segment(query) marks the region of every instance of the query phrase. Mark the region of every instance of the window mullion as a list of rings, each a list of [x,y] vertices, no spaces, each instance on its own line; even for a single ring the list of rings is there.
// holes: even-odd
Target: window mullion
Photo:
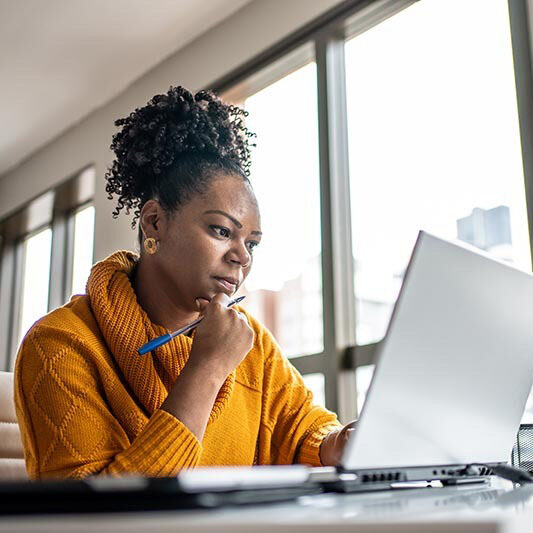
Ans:
[[[324,312],[324,332],[326,391],[326,400],[328,408],[338,411],[339,403],[337,381],[344,350],[347,346],[355,344],[355,300],[354,296],[348,160],[348,144],[346,110],[346,95],[344,49],[344,40],[342,36],[332,32],[317,36],[316,45],[319,131],[322,237],[322,272]]]
[[[533,62],[532,55],[533,41],[530,24],[530,16],[533,11],[533,0],[509,0],[509,11],[516,86],[522,155],[529,233],[530,251],[533,257],[533,154],[531,147],[533,140]]]
[[[1,267],[0,290],[0,370],[6,371],[9,370],[11,357],[11,340],[15,333],[13,330],[14,315],[13,302],[14,296],[16,292],[15,287],[16,267],[15,262],[15,244],[11,241],[5,241],[3,246],[1,258],[2,263]]]
[[[324,366],[323,361],[324,357],[323,354],[313,354],[300,357],[292,358],[290,361],[291,363],[302,375],[312,373],[324,373]]]
[[[24,272],[24,240],[19,240],[14,243],[12,248],[13,254],[11,261],[13,268],[13,274],[11,280],[12,284],[11,303],[10,311],[11,315],[9,322],[9,332],[7,340],[8,347],[7,352],[7,369],[11,371],[14,369],[16,354],[18,347],[18,337],[20,325],[20,319],[22,296],[22,283]]]
[[[64,213],[55,212],[52,227],[52,238],[51,261],[49,289],[48,312],[64,304],[67,284],[65,278],[67,267],[67,245],[68,235],[67,218]]]

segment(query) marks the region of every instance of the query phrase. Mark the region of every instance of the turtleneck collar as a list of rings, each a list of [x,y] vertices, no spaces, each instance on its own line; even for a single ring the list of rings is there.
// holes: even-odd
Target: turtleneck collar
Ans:
[[[147,314],[138,303],[131,279],[138,257],[135,253],[127,251],[119,251],[93,266],[87,285],[87,291],[93,312],[111,353],[122,371],[126,380],[141,403],[150,415],[161,406],[176,379],[188,360],[194,336],[179,335],[166,344],[143,356],[137,354],[138,348],[145,343],[168,332],[165,328],[151,322]],[[210,421],[214,420],[221,411],[229,398],[233,389],[235,378],[235,370],[226,380],[219,392],[210,416]]]

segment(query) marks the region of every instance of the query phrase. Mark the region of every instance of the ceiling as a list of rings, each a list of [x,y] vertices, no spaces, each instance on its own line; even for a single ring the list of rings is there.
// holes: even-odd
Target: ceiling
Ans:
[[[0,175],[11,169],[35,151],[87,115],[120,93],[135,80],[168,56],[245,5],[248,0],[0,0],[0,78],[2,85],[0,104]]]

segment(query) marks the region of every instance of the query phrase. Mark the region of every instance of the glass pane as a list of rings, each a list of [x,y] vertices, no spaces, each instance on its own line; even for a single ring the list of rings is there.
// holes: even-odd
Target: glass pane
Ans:
[[[325,407],[325,383],[324,374],[320,373],[310,373],[302,376],[306,386],[313,394],[314,402],[318,405]]]
[[[23,271],[20,318],[19,323],[19,330],[17,334],[17,346],[34,322],[48,312],[48,301],[50,270],[52,231],[48,228],[28,238],[22,243],[23,249]]]
[[[423,229],[446,238],[460,238],[524,269],[531,269],[514,75],[507,1],[441,0],[417,3],[346,43],[346,55],[353,242],[356,270],[355,276],[358,344],[374,343],[383,337],[418,230]]]
[[[94,228],[95,214],[95,210],[93,206],[89,206],[77,212],[74,216],[74,236],[73,259],[72,284],[71,294],[84,294],[87,281],[93,261]]]
[[[523,424],[533,424],[533,388],[529,395],[524,413],[521,422]]]
[[[357,401],[357,405],[358,417],[361,414],[366,398],[367,393],[371,383],[375,368],[375,365],[364,365],[356,368],[355,373],[356,379]]]
[[[323,348],[321,268],[321,254],[316,69],[315,63],[310,63],[246,99],[243,105],[248,112],[247,126],[257,134],[257,146],[252,153],[251,180],[260,205],[263,236],[261,244],[255,251],[254,265],[244,288],[249,297],[244,302],[249,310],[270,329],[288,357],[320,352]]]

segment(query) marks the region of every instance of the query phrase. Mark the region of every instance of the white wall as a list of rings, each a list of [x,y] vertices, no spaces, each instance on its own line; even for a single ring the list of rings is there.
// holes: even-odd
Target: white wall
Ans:
[[[96,167],[96,194],[95,198],[96,218],[94,259],[99,260],[116,250],[126,248],[133,249],[137,234],[130,229],[131,218],[122,213],[116,221],[110,216],[115,204],[106,198],[104,174],[112,159],[112,152],[108,149],[115,129],[113,123],[115,119],[126,115],[136,107],[141,106],[155,94],[165,92],[170,85],[183,85],[193,92],[209,85],[322,13],[338,4],[341,0],[255,0],[211,30],[168,58],[133,84],[123,93],[45,146],[12,171],[0,177],[0,219],[16,209],[32,198],[53,187],[90,163]],[[106,80],[94,80],[95,85]]]

